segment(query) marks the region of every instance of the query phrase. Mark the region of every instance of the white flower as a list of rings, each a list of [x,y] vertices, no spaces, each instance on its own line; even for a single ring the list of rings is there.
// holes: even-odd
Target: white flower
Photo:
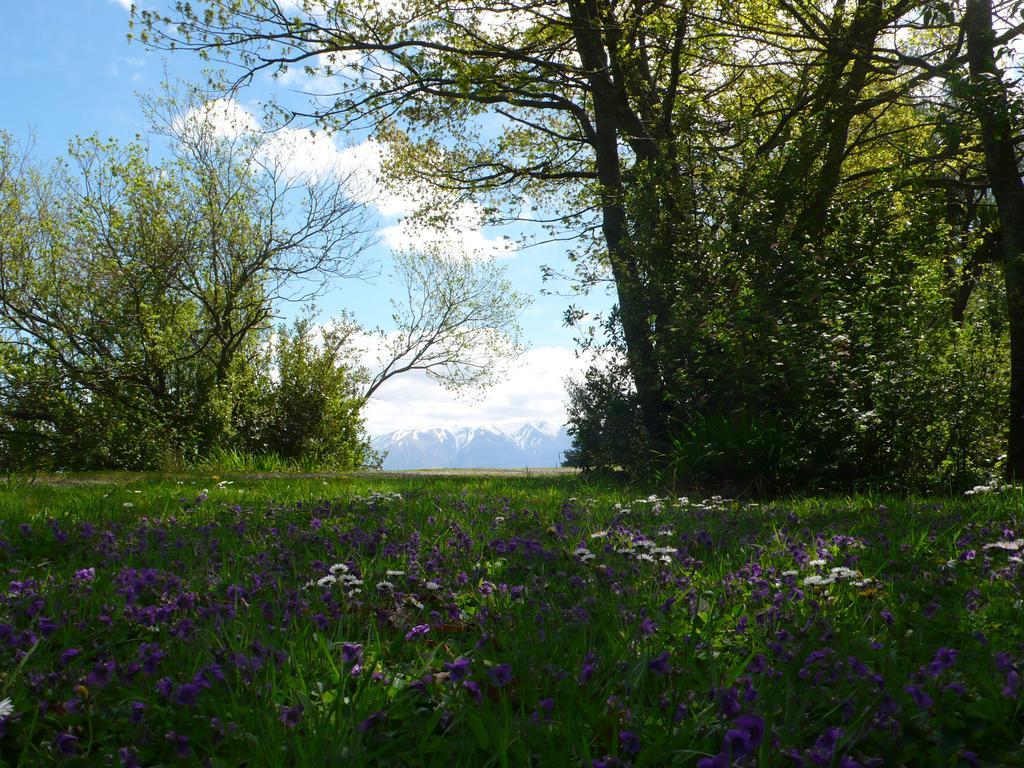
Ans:
[[[654,562],[654,558],[650,555],[646,553],[641,553],[637,555],[637,559],[640,560]]]
[[[386,576],[391,577],[403,577],[407,574],[403,571],[399,570],[386,570]]]
[[[426,589],[432,591],[436,591],[440,589],[441,585],[434,581],[427,581],[424,585]]]
[[[316,581],[316,585],[322,587],[332,585],[337,581],[336,577],[332,575],[328,575],[323,577]]]
[[[13,703],[10,698],[6,698],[0,701],[0,718],[5,718],[11,716],[14,712]]]
[[[996,548],[1011,551],[1016,551],[1024,547],[1024,539],[1017,539],[1012,541],[1006,540],[984,545],[983,549],[987,550]]]
[[[786,570],[788,571],[783,571],[781,575],[786,577],[799,575],[799,571],[795,570]]]
[[[328,569],[330,574],[336,575],[338,572],[347,573],[349,569],[347,565],[343,563],[338,563],[333,565]]]
[[[811,575],[804,579],[803,584],[806,586],[829,585],[835,582],[835,577],[831,575],[827,577],[823,577],[818,575]]]
[[[608,536],[608,530],[602,530],[591,534],[590,538],[593,539],[603,538]]]
[[[833,577],[837,579],[852,579],[860,577],[860,572],[844,567],[835,567],[829,570]]]
[[[125,502],[121,505],[125,508],[131,508],[135,505],[131,502]]]
[[[377,585],[377,590],[387,590],[394,591],[394,586],[391,582],[387,581],[380,581]]]
[[[826,560],[822,559],[816,559],[810,561],[807,565],[814,567],[821,566],[825,565]]]

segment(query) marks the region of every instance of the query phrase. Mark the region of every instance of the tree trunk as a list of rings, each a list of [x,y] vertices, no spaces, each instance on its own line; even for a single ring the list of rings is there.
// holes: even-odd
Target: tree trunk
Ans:
[[[1009,441],[1007,456],[1007,474],[1011,479],[1024,480],[1024,182],[1021,178],[1013,134],[1013,126],[1006,84],[997,67],[994,52],[995,41],[991,0],[967,0],[965,26],[971,82],[970,103],[980,123],[987,170],[1000,221],[1000,254],[1003,265],[1010,333]]]
[[[652,297],[643,282],[638,266],[627,252],[625,193],[619,149],[619,129],[625,104],[611,77],[609,64],[601,34],[600,14],[595,4],[586,0],[570,0],[568,7],[573,23],[577,49],[588,76],[594,111],[594,136],[592,140],[597,174],[601,189],[602,229],[615,282],[620,315],[627,352],[627,363],[636,388],[642,421],[654,451],[665,450],[667,432],[665,391],[659,369],[651,324],[648,319],[653,312]]]

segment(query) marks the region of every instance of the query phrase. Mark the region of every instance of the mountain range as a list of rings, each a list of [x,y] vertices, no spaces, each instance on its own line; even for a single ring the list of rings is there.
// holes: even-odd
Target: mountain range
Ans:
[[[375,450],[386,454],[382,468],[388,470],[460,468],[545,468],[561,466],[563,455],[572,445],[565,426],[560,427],[544,422],[530,422],[514,428],[503,428],[492,426],[465,427],[461,428],[405,429],[374,437],[372,443]]]

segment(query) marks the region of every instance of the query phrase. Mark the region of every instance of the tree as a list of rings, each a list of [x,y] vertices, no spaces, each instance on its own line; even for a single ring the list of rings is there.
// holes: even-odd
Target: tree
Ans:
[[[336,128],[370,123],[393,148],[392,170],[434,184],[426,215],[471,197],[485,203],[493,221],[517,219],[519,198],[535,201],[562,235],[577,234],[588,274],[596,261],[613,279],[627,368],[649,451],[670,451],[673,431],[686,433],[688,425],[771,421],[778,441],[808,440],[808,452],[792,461],[826,471],[842,466],[852,473],[880,445],[917,468],[940,449],[913,453],[896,421],[911,397],[942,391],[940,371],[957,358],[958,331],[948,331],[951,316],[968,317],[969,286],[984,284],[984,216],[973,217],[945,244],[936,240],[952,222],[940,193],[954,195],[977,184],[975,177],[953,184],[949,165],[971,166],[969,142],[950,141],[947,102],[937,97],[933,79],[962,65],[953,10],[922,0],[679,2],[672,0],[625,4],[601,0],[568,0],[553,4],[504,2],[486,9],[452,0],[417,0],[381,9],[354,2],[282,4],[269,0],[200,4],[176,3],[173,13],[139,12],[134,18],[147,45],[190,49],[240,66],[240,76],[223,85],[239,88],[258,73],[300,67],[337,85],[333,95],[279,108],[284,121],[313,119]],[[928,364],[920,377],[902,377],[895,393],[880,371],[913,353]],[[944,324],[914,348],[911,328],[927,328],[941,306]],[[972,316],[962,338],[999,338]]]
[[[217,104],[177,100],[171,94],[151,106],[158,127],[173,140],[171,158],[154,165],[141,144],[122,145],[93,138],[74,143],[68,160],[47,174],[20,165],[7,135],[0,153],[5,234],[0,269],[0,321],[11,350],[5,374],[20,377],[11,391],[31,392],[50,370],[59,371],[60,390],[72,401],[114,414],[143,439],[145,453],[123,457],[127,464],[152,465],[161,453],[179,459],[208,452],[222,437],[231,413],[231,381],[284,301],[304,300],[319,293],[329,280],[357,273],[359,255],[368,242],[363,207],[347,195],[344,178],[326,168],[315,179],[292,172],[287,155],[275,149],[265,136],[212,120]],[[40,434],[67,434],[68,420],[27,407],[28,399],[20,398],[20,418],[37,420]],[[94,461],[109,464],[100,452]]]
[[[997,65],[996,34],[993,25],[993,3],[989,0],[967,0],[963,19],[968,55],[971,91],[970,102],[981,128],[981,138],[991,190],[996,203],[999,219],[998,249],[1001,256],[1008,308],[1010,339],[1009,444],[1007,467],[1010,477],[1024,479],[1024,181],[1021,176],[1022,159],[1017,146],[1019,141],[1008,86]]]
[[[385,382],[394,377],[412,371],[423,371],[432,379],[452,390],[486,386],[499,376],[499,361],[515,356],[520,351],[518,317],[528,300],[513,290],[502,269],[492,261],[478,256],[433,248],[418,252],[394,253],[397,282],[404,294],[401,300],[393,302],[393,328],[389,331],[379,329],[372,334],[377,350],[376,369],[369,372],[362,399],[369,400]]]

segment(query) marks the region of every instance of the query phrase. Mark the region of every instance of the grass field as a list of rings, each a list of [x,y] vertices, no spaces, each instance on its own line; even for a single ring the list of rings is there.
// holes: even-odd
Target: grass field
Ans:
[[[952,499],[887,500],[869,497],[791,500],[762,506],[728,501],[649,497],[646,491],[591,483],[582,477],[382,476],[288,479],[106,477],[0,489],[0,765],[213,766],[443,765],[448,766],[889,766],[1024,765],[1024,723],[1019,675],[1024,667],[1024,525],[1019,491]]]

